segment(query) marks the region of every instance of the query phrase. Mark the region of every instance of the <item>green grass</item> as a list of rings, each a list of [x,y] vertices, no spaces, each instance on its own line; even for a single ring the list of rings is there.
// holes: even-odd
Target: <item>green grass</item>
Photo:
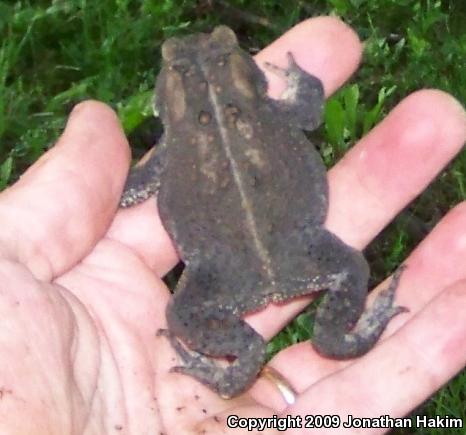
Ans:
[[[351,83],[331,98],[326,107],[324,125],[317,135],[324,160],[329,166],[335,163],[353,143],[385,116],[392,107],[410,92],[423,87],[436,87],[451,93],[462,102],[466,101],[466,3],[462,0],[423,1],[417,0],[324,0],[285,2],[278,0],[249,1],[245,0],[202,2],[192,0],[178,1],[172,0],[114,1],[57,0],[53,1],[0,1],[0,188],[10,184],[56,140],[73,105],[89,97],[105,101],[116,109],[128,134],[139,132],[151,116],[150,103],[153,84],[159,64],[161,42],[169,36],[207,30],[222,22],[237,30],[242,46],[255,52],[298,22],[312,15],[336,14],[353,26],[365,43],[364,64]],[[435,182],[386,229],[366,251],[375,283],[398,265],[444,214],[455,204],[465,199],[466,156],[463,152]],[[444,414],[462,417],[466,423],[466,377],[464,372],[416,411],[427,415]],[[310,334],[309,314],[302,314],[269,345],[271,355],[283,346],[308,338]]]

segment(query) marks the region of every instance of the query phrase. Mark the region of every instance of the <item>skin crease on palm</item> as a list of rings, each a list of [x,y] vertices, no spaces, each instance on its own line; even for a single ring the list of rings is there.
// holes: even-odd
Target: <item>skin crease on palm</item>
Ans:
[[[165,326],[165,306],[171,295],[160,279],[177,261],[176,253],[158,218],[156,201],[150,200],[129,210],[116,210],[130,162],[130,150],[114,113],[102,103],[88,102],[76,106],[58,143],[0,196],[1,295],[0,366],[0,434],[90,434],[121,433],[136,434],[243,433],[224,426],[227,414],[253,417],[294,414],[339,414],[344,421],[348,414],[364,417],[404,416],[463,368],[466,362],[466,204],[461,204],[451,210],[406,261],[408,267],[401,280],[395,303],[409,307],[410,311],[393,319],[376,347],[360,359],[339,362],[318,356],[308,342],[293,346],[277,355],[270,364],[282,373],[299,393],[296,403],[287,409],[276,389],[269,382],[259,379],[249,393],[230,401],[223,400],[191,378],[168,371],[177,361],[169,344],[154,333]],[[404,206],[416,196],[461,149],[466,137],[466,118],[462,107],[451,97],[437,90],[422,90],[407,97],[330,171],[330,208],[326,226],[351,245],[362,250]],[[299,65],[322,79],[328,96],[343,84],[359,65],[362,46],[353,31],[335,18],[320,17],[299,24],[256,56],[261,67],[265,60],[285,66],[287,51],[292,51]],[[247,319],[263,336],[270,338],[310,301],[306,297],[283,306],[271,306]],[[271,96],[277,97],[284,86],[276,76],[269,75]],[[353,430],[340,428],[338,433],[349,433]]]

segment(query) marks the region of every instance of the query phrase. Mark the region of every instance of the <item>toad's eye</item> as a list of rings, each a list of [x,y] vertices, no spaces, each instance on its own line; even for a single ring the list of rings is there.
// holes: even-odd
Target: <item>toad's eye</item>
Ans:
[[[219,67],[224,66],[228,63],[229,59],[229,54],[221,54],[223,55],[219,55],[216,59],[216,62]]]
[[[183,75],[188,73],[189,72],[191,68],[191,64],[188,62],[183,60],[179,60],[181,61],[174,62],[170,65],[170,69],[172,69],[178,72]]]

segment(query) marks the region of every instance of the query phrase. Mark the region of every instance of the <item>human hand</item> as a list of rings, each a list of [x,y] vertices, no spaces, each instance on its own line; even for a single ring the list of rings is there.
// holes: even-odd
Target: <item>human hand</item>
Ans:
[[[271,363],[299,392],[296,403],[287,408],[272,384],[260,379],[248,394],[226,402],[189,377],[168,372],[177,362],[168,342],[154,333],[165,326],[165,306],[171,295],[159,278],[177,262],[176,253],[158,218],[156,201],[151,200],[129,210],[116,210],[130,160],[126,141],[114,114],[104,105],[90,101],[76,107],[59,142],[0,197],[1,294],[0,423],[1,433],[204,433],[240,433],[239,429],[226,429],[226,416],[269,417],[273,415],[338,414],[344,422],[349,414],[362,417],[401,416],[420,403],[464,366],[466,359],[466,322],[464,315],[466,288],[465,245],[460,237],[466,226],[466,208],[462,204],[450,212],[409,258],[397,295],[397,305],[407,306],[411,311],[392,320],[378,345],[364,357],[349,361],[335,361],[318,356],[308,342],[285,349]],[[361,250],[423,188],[461,148],[466,135],[465,114],[454,99],[438,91],[420,91],[402,101],[383,122],[357,144],[329,173],[331,203],[326,226],[349,244]],[[323,80],[327,95],[339,87],[358,66],[361,50],[360,42],[345,25],[333,18],[315,18],[297,26],[257,56],[260,65],[265,60],[284,65],[286,51],[292,51],[300,65]],[[247,319],[266,338],[270,338],[310,300],[302,298],[284,306],[271,306]],[[277,96],[282,85],[275,76],[269,76],[272,95]]]

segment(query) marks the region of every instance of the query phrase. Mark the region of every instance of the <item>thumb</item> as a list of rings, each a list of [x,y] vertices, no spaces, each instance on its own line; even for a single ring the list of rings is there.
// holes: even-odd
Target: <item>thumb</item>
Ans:
[[[50,280],[70,268],[92,249],[108,228],[116,210],[129,163],[129,150],[126,139],[115,114],[109,107],[101,103],[89,101],[75,107],[69,119],[64,132],[54,147],[46,153],[13,185],[0,195],[0,255],[25,264],[38,279]]]

